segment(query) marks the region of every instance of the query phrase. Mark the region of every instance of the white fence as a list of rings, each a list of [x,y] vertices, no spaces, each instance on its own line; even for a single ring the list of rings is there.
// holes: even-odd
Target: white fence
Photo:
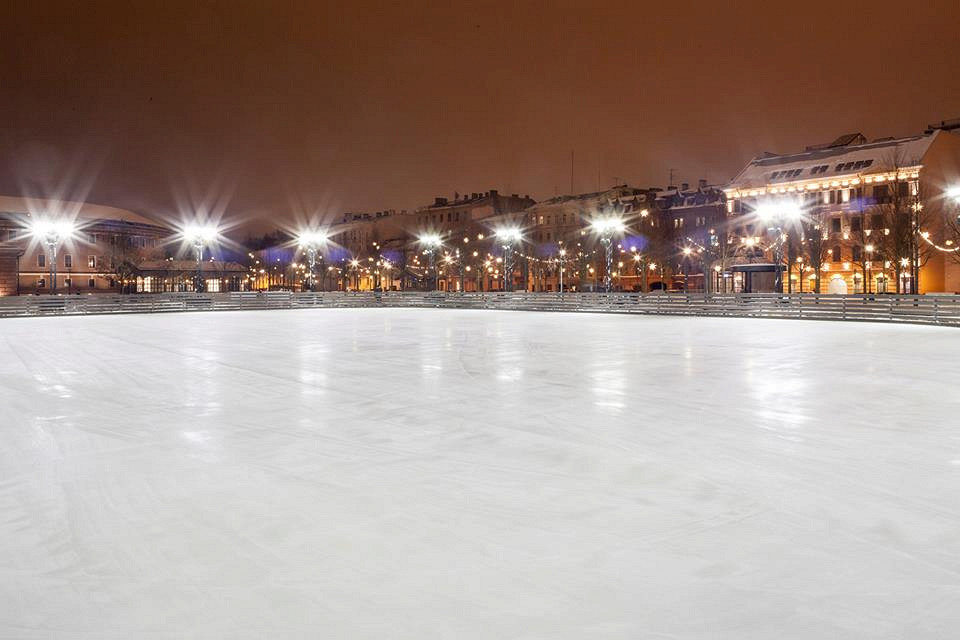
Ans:
[[[586,312],[765,318],[891,322],[960,326],[960,296],[904,295],[737,294],[539,293],[520,292],[458,293],[434,292],[321,292],[311,293],[275,292],[230,292],[226,293],[181,293],[129,295],[19,296],[0,298],[0,317],[173,312],[324,308],[404,307]]]

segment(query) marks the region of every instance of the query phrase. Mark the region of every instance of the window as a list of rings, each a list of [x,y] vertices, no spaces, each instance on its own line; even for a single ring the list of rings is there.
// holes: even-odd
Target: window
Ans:
[[[839,217],[835,217],[831,219],[831,228],[833,233],[841,233],[842,229],[841,218]]]
[[[91,288],[95,288],[96,285],[95,280],[94,278],[89,278],[88,281],[88,287]]]
[[[17,238],[17,231],[16,229],[12,229],[8,231],[8,240],[11,241],[15,241]]]
[[[46,284],[44,278],[39,278],[37,281],[37,288],[45,288]]]
[[[862,248],[858,245],[854,245],[852,249],[851,257],[854,262],[860,262],[862,259]]]
[[[64,286],[68,287],[68,288],[72,286],[72,279],[70,278],[65,278],[64,282]]]
[[[72,255],[70,254],[65,254],[64,257],[64,267],[70,269],[68,268],[72,268]]]
[[[858,232],[862,231],[862,221],[860,217],[853,217],[850,222],[850,227],[852,232]]]
[[[37,255],[37,266],[42,268],[46,266],[46,258],[45,254],[41,253]]]
[[[871,229],[881,229],[883,226],[883,214],[872,214],[871,219]]]
[[[88,268],[94,269],[96,268],[97,260],[96,256],[93,255],[89,256],[87,262]]]
[[[93,244],[97,243],[97,234],[93,233],[88,233],[87,236],[88,243]]]
[[[841,246],[837,245],[833,247],[831,254],[831,260],[835,262],[840,262],[842,259],[842,251]]]
[[[876,203],[882,204],[887,203],[891,200],[890,195],[890,190],[888,185],[877,185],[873,187],[873,197]]]

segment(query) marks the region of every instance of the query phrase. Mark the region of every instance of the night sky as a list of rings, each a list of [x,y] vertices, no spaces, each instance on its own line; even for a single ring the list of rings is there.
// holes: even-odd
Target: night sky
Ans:
[[[3,2],[0,19],[0,193],[68,196],[153,213],[171,213],[211,197],[234,218],[255,219],[264,228],[300,213],[411,208],[443,195],[491,189],[543,198],[570,191],[571,149],[574,153],[574,191],[586,191],[624,181],[639,186],[666,185],[671,167],[678,182],[728,181],[748,159],[765,150],[788,152],[856,130],[872,137],[918,133],[929,123],[960,116],[960,1],[743,3],[643,2],[241,2]]]

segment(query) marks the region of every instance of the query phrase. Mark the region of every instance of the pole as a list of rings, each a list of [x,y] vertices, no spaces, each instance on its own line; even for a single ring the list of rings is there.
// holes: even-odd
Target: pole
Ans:
[[[316,248],[312,245],[308,247],[307,252],[309,267],[310,290],[315,292],[316,288],[315,276],[316,256]]]
[[[604,288],[606,293],[610,293],[612,288],[612,271],[613,253],[612,236],[604,236],[601,241],[605,248],[606,264],[604,282]]]
[[[202,267],[203,243],[199,240],[194,243],[196,258],[196,262],[197,270],[195,286],[195,292],[202,292],[203,288]]]
[[[559,268],[559,292],[562,293],[564,289],[563,286],[563,255],[561,251],[560,258],[558,258]]]
[[[55,294],[57,289],[57,242],[59,238],[56,238],[48,243],[50,256],[50,266],[51,294]]]

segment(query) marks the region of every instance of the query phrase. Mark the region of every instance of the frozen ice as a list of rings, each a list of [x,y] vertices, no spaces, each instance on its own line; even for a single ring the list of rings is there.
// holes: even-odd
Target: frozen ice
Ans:
[[[14,319],[0,321],[0,638],[737,638],[955,638],[960,620],[960,331],[947,328],[792,321],[441,310],[360,309]]]

